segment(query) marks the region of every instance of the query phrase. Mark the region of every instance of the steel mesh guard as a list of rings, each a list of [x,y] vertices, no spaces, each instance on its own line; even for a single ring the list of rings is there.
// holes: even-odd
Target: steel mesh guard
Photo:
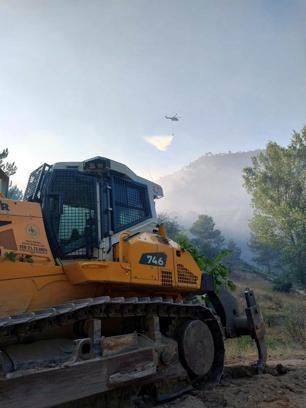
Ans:
[[[47,201],[48,211],[46,212],[48,219],[48,224],[52,235],[59,249],[60,256],[66,258],[76,258],[89,256],[92,248],[96,245],[97,238],[96,196],[96,183],[94,177],[83,175],[74,170],[56,170],[53,174],[52,179],[48,188]],[[51,208],[50,201],[53,200],[53,208]]]
[[[38,202],[41,198],[41,188],[43,183],[42,182],[44,177],[48,172],[51,167],[47,164],[45,163],[31,173],[28,182],[24,195],[24,200],[27,201],[34,201],[38,200]]]
[[[113,205],[114,209],[113,213],[114,221],[114,231],[116,232],[140,222],[150,217],[150,209],[147,196],[147,186],[127,180],[117,176],[113,176]]]

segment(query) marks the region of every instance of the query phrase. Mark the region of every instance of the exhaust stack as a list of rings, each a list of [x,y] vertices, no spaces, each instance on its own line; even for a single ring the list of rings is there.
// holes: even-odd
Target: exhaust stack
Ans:
[[[9,181],[9,177],[1,168],[0,170],[0,194],[1,194],[6,197],[8,193]]]

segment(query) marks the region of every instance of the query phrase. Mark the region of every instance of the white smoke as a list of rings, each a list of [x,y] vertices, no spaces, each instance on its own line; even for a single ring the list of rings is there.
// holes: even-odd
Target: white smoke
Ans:
[[[166,151],[171,144],[173,140],[173,135],[159,135],[157,136],[146,136],[145,135],[144,140],[155,147],[159,150],[162,151]]]

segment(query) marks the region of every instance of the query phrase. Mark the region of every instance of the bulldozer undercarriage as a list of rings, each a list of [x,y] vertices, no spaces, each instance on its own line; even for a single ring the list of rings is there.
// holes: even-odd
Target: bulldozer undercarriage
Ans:
[[[194,381],[201,379],[208,381],[218,381],[222,375],[224,358],[223,331],[218,319],[210,309],[200,304],[181,302],[155,297],[147,298],[116,298],[103,297],[81,300],[38,312],[10,317],[0,318],[2,372],[0,380],[0,404],[8,408],[23,407],[49,407],[137,383],[142,386],[151,384],[152,399],[165,400],[180,394],[191,388]],[[64,326],[74,326],[74,331],[84,335],[73,339],[65,338],[43,339],[43,333]],[[103,324],[118,328],[118,334],[103,336]]]
[[[102,393],[113,395],[111,400],[125,392],[146,393],[152,399],[159,401],[167,400],[188,391],[198,382],[218,382],[222,376],[224,361],[224,342],[225,330],[215,312],[202,303],[191,301],[175,301],[171,298],[151,297],[122,297],[112,298],[106,296],[98,298],[83,299],[36,312],[0,318],[0,362],[2,369],[0,380],[0,405],[9,408],[39,408],[55,406]],[[61,333],[61,337],[56,337],[57,330]],[[66,328],[67,338],[62,334]],[[255,338],[256,343],[261,339]]]

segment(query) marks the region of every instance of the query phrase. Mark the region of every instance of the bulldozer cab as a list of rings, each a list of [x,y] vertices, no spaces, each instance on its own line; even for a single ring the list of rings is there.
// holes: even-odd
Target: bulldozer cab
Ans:
[[[127,166],[100,156],[83,162],[69,163],[57,163],[52,166],[45,164],[31,173],[23,200],[40,202],[41,204],[48,238],[55,257],[62,259],[83,258],[112,259],[112,246],[119,241],[119,236],[122,231],[127,229],[134,233],[153,229],[157,221],[154,200],[163,196],[161,186],[137,176]]]

